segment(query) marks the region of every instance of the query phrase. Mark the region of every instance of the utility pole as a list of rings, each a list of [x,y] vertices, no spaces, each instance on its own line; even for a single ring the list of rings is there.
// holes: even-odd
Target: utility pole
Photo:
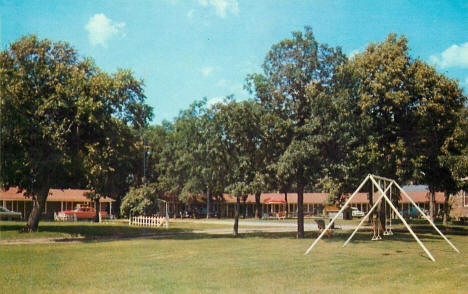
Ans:
[[[209,219],[210,211],[210,189],[208,184],[207,189],[207,214],[206,218]]]
[[[146,144],[144,134],[142,135],[143,149],[143,175],[142,184],[145,184],[146,182]]]

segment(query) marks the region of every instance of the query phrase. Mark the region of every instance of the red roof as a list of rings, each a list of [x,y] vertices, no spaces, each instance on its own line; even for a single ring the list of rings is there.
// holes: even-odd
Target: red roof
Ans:
[[[88,194],[92,190],[76,189],[50,189],[49,194],[47,201],[54,201],[59,202],[63,201],[74,202],[88,202],[91,200],[85,196],[87,192]],[[12,187],[5,191],[0,191],[0,200],[22,200],[29,199],[24,197],[24,191],[20,193],[16,187]],[[102,199],[101,197],[100,202],[115,202],[112,198],[107,197]]]
[[[285,203],[285,197],[284,193],[262,193],[260,198],[260,202],[264,204],[267,199],[271,204],[278,204]],[[304,193],[304,203],[315,204],[322,204],[326,201],[328,197],[328,193]],[[297,203],[297,193],[288,193],[287,195],[288,203]],[[224,194],[223,197],[227,203],[235,203],[237,198],[228,194]],[[255,194],[249,194],[247,198],[246,203],[255,203]]]
[[[265,204],[284,204],[286,203],[285,199],[274,199],[267,197],[269,198],[265,198],[264,201]]]
[[[260,198],[260,202],[266,204],[278,204],[285,203],[285,197],[284,193],[262,193]],[[304,193],[304,204],[325,204],[327,200],[329,193]],[[407,193],[416,203],[429,203],[429,192],[409,192]],[[368,203],[368,193],[359,193],[352,199],[351,204]],[[297,193],[288,193],[287,195],[288,203],[297,203]],[[444,203],[444,199],[445,197],[443,192],[436,192],[435,197],[436,203]],[[223,194],[224,198],[227,203],[235,203],[237,198],[228,194]],[[255,195],[249,194],[247,198],[246,203],[255,203]],[[409,203],[410,201],[402,194],[399,203]],[[375,200],[377,200],[378,195],[376,192]],[[347,197],[351,196],[351,194],[348,194]]]

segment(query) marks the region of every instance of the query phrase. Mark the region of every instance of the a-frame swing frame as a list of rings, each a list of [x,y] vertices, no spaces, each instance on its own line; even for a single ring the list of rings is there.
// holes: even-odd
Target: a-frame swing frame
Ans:
[[[405,191],[392,179],[369,174],[362,182],[356,190],[345,203],[337,214],[333,218],[319,236],[307,250],[305,254],[309,253],[332,225],[338,217],[349,205],[351,201],[369,180],[372,182],[373,187],[376,187],[380,193],[380,196],[369,211],[361,221],[354,231],[344,244],[344,248],[350,241],[364,222],[371,214],[382,200],[384,198],[386,202],[406,227],[411,234],[429,257],[434,262],[436,261],[432,255],[417,236],[402,216],[395,207],[386,194],[391,187],[394,186],[404,195],[421,214],[434,228],[457,253],[461,253],[434,224],[430,219],[419,207]],[[383,187],[381,186],[380,182],[383,182]]]

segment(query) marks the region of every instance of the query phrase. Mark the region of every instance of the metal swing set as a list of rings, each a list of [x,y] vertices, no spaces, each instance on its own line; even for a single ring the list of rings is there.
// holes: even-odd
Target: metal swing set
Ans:
[[[392,187],[397,188],[412,204],[419,212],[432,226],[453,249],[458,253],[461,253],[434,224],[431,220],[419,207],[405,191],[394,180],[387,178],[369,174],[351,196],[345,203],[340,210],[328,224],[326,228],[321,233],[319,236],[307,250],[305,253],[307,255],[330,228],[339,215],[347,208],[351,201],[369,180],[372,182],[372,189],[374,193],[374,186],[380,194],[380,196],[369,211],[361,220],[357,227],[346,241],[343,246],[344,247],[348,244],[365,221],[373,212],[378,206],[382,200],[385,200],[385,210],[389,206],[390,208],[406,227],[411,234],[431,260],[435,263],[435,259],[429,251],[413,231],[401,214],[400,214],[391,201],[391,192]],[[386,227],[382,234],[386,236],[393,235],[391,228],[391,215],[387,221],[386,219]],[[372,240],[381,240],[379,224],[374,224],[374,232]],[[386,195],[390,190],[390,197]]]

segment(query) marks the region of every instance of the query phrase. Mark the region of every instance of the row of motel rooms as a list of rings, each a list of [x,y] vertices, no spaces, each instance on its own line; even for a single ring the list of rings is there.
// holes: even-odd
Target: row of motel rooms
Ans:
[[[267,214],[274,217],[279,211],[288,211],[294,216],[297,211],[297,193],[287,193],[287,203],[285,202],[286,196],[284,193],[263,193],[260,200],[263,214]],[[328,199],[328,193],[304,193],[303,199],[304,205],[304,214],[307,216],[321,215]],[[355,207],[364,212],[368,212],[372,206],[369,203],[367,193],[357,193],[349,205]],[[221,204],[221,212],[222,216],[233,217],[235,212],[236,198],[229,195],[224,195],[225,202]],[[421,209],[429,209],[429,192],[406,192]],[[255,195],[249,195],[244,203],[241,199],[241,216],[245,208],[246,216],[251,217],[255,215]],[[435,196],[436,204],[436,211],[442,213],[444,206],[445,197],[443,192],[436,192]],[[398,203],[399,211],[408,210],[412,207],[411,202],[402,195]],[[374,204],[378,197],[377,192],[374,196]]]
[[[53,218],[54,213],[65,210],[70,210],[74,209],[79,205],[87,205],[94,206],[94,202],[89,200],[85,194],[91,190],[71,189],[51,189],[43,212],[43,218]],[[281,211],[289,211],[293,216],[297,211],[297,193],[287,193],[287,202],[285,201],[285,193],[262,193],[260,200],[263,213],[272,216]],[[22,213],[23,218],[27,217],[32,209],[32,203],[31,199],[26,197],[15,188],[11,188],[5,191],[0,191],[0,205],[10,210]],[[328,193],[304,193],[304,212],[306,216],[321,215],[328,197]],[[225,194],[222,201],[212,201],[212,207],[214,211],[220,211],[222,217],[233,217],[235,212],[236,198],[230,195]],[[369,203],[367,193],[358,193],[351,202],[351,206],[355,207],[366,213],[371,207]],[[249,195],[245,200],[241,200],[241,215],[245,212],[247,217],[251,217],[255,215],[255,195]],[[429,209],[429,192],[408,192],[409,196],[417,203],[420,208]],[[169,200],[169,214],[177,218],[185,208],[181,203],[173,198]],[[101,210],[107,211],[110,215],[115,214],[112,205],[113,199],[107,197],[101,199]],[[443,211],[444,201],[444,193],[438,191],[435,195],[437,213]],[[409,210],[412,205],[404,196],[398,202],[399,206],[399,210]],[[198,203],[200,208],[206,206],[202,203]],[[376,201],[377,194],[374,197]]]
[[[87,193],[91,192],[90,190],[74,189],[50,189],[48,198],[44,207],[43,218],[49,219],[53,219],[55,213],[66,210],[73,210],[79,205],[86,205],[94,207],[94,201],[92,201],[86,197]],[[31,198],[25,197],[24,192],[20,192],[17,188],[13,187],[5,191],[0,191],[0,205],[8,209],[8,210],[22,213],[23,220],[31,213],[33,205]],[[116,201],[108,197],[100,199],[101,210],[107,211],[110,215],[115,213],[111,204]]]

